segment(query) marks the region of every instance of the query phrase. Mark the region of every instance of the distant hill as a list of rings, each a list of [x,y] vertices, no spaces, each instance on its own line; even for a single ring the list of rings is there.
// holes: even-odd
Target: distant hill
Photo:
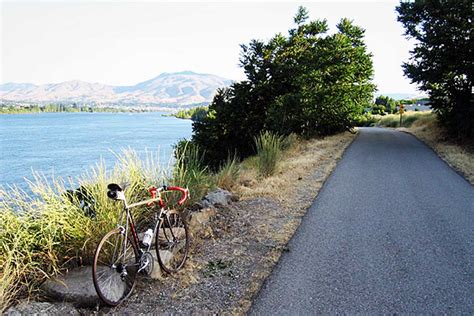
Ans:
[[[30,102],[44,103],[49,102],[108,104],[135,104],[182,105],[200,104],[212,101],[213,96],[218,88],[229,86],[233,81],[214,75],[197,73],[190,71],[173,73],[163,73],[156,77],[132,86],[115,86],[98,83],[92,83],[76,80],[53,84],[36,85],[29,83],[8,83],[0,85],[0,99],[7,101]]]

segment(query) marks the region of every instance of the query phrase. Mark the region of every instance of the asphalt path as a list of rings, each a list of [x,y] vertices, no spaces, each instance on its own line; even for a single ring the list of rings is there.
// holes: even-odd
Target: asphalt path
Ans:
[[[257,296],[249,313],[253,315],[293,314],[297,315],[347,313],[379,314],[383,313],[462,314],[474,315],[474,187],[452,169],[424,144],[411,135],[387,129],[365,128],[347,150],[333,173],[326,182],[289,244],[290,251],[284,254]]]

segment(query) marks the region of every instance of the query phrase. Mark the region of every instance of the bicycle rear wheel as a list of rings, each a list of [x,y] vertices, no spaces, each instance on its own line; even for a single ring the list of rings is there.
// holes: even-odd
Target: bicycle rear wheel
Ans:
[[[97,247],[94,258],[93,267],[93,283],[98,295],[103,302],[110,306],[116,306],[128,297],[133,290],[139,266],[139,253],[136,245],[129,237],[125,240],[125,234],[122,233],[120,229],[114,229],[104,236]]]
[[[188,226],[181,214],[175,211],[169,211],[163,215],[163,216],[158,227],[155,244],[157,254],[157,258],[161,268],[168,273],[173,273],[182,268],[187,258],[189,247],[189,237]]]

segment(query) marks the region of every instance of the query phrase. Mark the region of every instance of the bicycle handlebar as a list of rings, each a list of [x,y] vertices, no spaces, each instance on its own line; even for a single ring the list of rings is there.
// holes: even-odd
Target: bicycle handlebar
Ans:
[[[182,194],[181,198],[179,199],[178,204],[181,205],[190,197],[189,192],[189,190],[181,187],[175,186],[171,186],[169,187],[165,185],[159,188],[153,187],[149,189],[152,199],[156,199],[156,194],[157,192],[168,191],[180,191]],[[163,202],[160,197],[160,207],[164,206]],[[150,206],[154,203],[150,203],[148,205]]]
[[[167,190],[172,191],[179,191],[183,194],[178,202],[179,205],[182,205],[189,197],[189,190],[181,187],[176,186],[172,186],[170,187],[166,187]]]

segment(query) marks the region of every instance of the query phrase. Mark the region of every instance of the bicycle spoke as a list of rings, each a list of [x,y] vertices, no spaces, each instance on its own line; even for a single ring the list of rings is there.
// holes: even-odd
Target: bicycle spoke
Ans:
[[[114,306],[129,296],[133,288],[135,281],[138,262],[138,251],[132,241],[128,239],[118,230],[114,230],[105,236],[99,245],[95,255],[94,262],[93,277],[94,285],[100,298],[109,305]]]
[[[162,222],[159,227],[159,233],[156,242],[156,247],[158,258],[160,265],[165,271],[170,273],[175,272],[181,268],[186,260],[189,246],[189,242],[187,230],[187,226],[179,213],[173,213],[164,217]]]

